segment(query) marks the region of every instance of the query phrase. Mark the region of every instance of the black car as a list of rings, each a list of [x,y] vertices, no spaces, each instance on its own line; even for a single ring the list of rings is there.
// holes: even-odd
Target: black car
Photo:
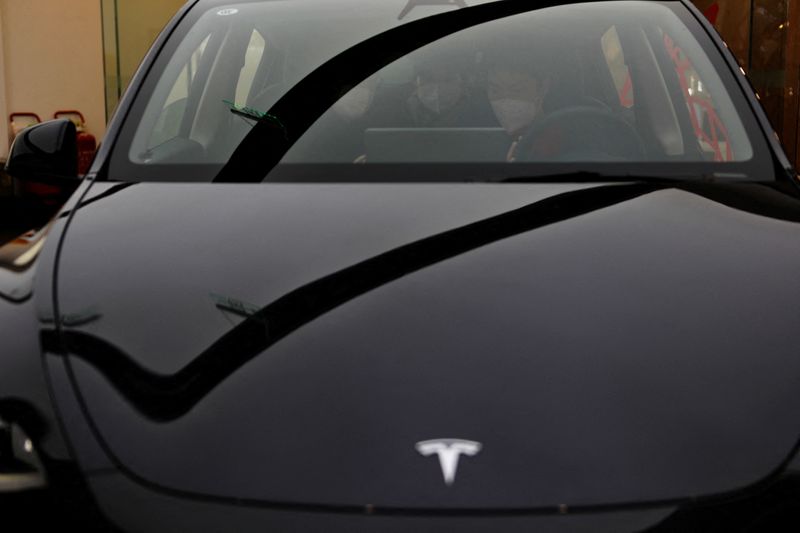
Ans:
[[[8,216],[7,241],[0,249],[0,524],[4,531],[38,531],[51,524],[103,531],[602,531],[796,531],[800,525],[800,329],[800,191],[797,178],[745,77],[728,49],[697,9],[681,1],[377,0],[192,0],[160,36],[130,84],[86,179],[76,178],[74,127],[62,120],[34,126],[17,137],[5,171],[15,183],[14,216]]]

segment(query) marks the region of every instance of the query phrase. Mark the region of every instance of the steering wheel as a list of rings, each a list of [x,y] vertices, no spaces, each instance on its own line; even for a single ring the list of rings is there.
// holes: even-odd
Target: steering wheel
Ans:
[[[520,138],[516,151],[516,160],[526,162],[536,161],[579,162],[626,161],[643,159],[646,154],[644,143],[632,125],[621,117],[606,109],[583,105],[559,109],[534,122],[528,131]]]

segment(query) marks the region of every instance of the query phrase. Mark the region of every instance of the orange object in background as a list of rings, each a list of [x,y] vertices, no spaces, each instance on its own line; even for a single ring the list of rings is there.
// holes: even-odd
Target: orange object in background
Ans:
[[[93,160],[97,145],[95,136],[86,131],[85,119],[82,113],[76,110],[62,110],[56,112],[53,117],[57,119],[62,118],[71,120],[75,124],[77,131],[78,165],[78,174],[83,175],[87,173]]]

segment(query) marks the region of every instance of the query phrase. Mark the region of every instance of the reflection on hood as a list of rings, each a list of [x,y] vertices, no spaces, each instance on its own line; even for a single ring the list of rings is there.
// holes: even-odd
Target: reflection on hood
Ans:
[[[177,373],[170,375],[155,374],[144,369],[120,349],[93,335],[75,331],[64,331],[63,338],[65,351],[92,364],[141,412],[154,420],[166,421],[178,418],[186,413],[227,377],[277,342],[316,318],[362,295],[402,277],[492,243],[539,228],[611,206],[662,189],[664,185],[642,184],[627,184],[595,187],[559,194],[520,208],[413,242],[368,259],[295,289],[255,312],[220,338]],[[44,330],[43,343],[49,352],[61,353],[58,337],[54,330]]]
[[[634,183],[600,186],[561,193],[516,209],[403,245],[301,286],[259,309],[250,307],[239,315],[247,318],[219,338],[178,372],[169,375],[157,374],[144,369],[129,355],[103,339],[87,333],[66,330],[61,338],[63,346],[54,330],[42,330],[43,344],[49,352],[73,355],[86,361],[100,371],[137,410],[153,420],[166,421],[177,419],[189,411],[226,378],[274,344],[329,311],[402,277],[490,244],[553,224],[629,201],[654,192],[671,189],[682,190],[744,212],[790,222],[800,222],[799,200],[775,187],[752,183],[719,184],[689,183],[671,185]],[[222,302],[222,308],[230,307],[229,303]]]

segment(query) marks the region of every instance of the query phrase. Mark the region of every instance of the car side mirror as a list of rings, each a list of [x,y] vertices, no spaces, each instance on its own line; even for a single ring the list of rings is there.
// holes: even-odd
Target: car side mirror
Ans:
[[[58,119],[45,122],[31,126],[20,132],[15,139],[12,145],[5,169],[8,174],[14,178],[19,179],[50,180],[60,178],[77,179],[78,175],[77,131],[73,122],[65,119]]]
[[[18,196],[36,196],[46,204],[53,205],[61,203],[75,190],[79,182],[78,173],[77,131],[74,123],[66,119],[57,119],[30,126],[18,134],[13,142],[5,168],[5,172],[14,179]]]

